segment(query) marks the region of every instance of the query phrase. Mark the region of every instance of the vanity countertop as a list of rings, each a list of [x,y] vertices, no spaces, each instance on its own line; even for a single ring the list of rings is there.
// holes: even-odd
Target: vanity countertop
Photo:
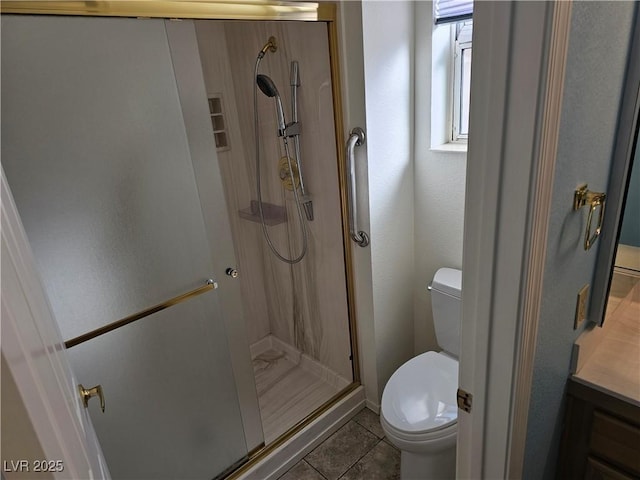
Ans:
[[[606,318],[605,325],[610,322],[609,328],[599,341],[593,352],[573,377],[574,380],[638,406],[640,406],[640,282],[638,282],[616,309],[614,314],[615,318]]]

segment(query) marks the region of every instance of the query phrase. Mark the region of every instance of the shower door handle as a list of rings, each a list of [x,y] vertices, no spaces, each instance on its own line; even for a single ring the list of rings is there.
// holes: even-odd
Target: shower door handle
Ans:
[[[230,267],[225,270],[225,274],[235,279],[236,278],[239,276],[239,273],[237,269]]]
[[[361,247],[366,247],[369,243],[369,237],[367,233],[358,229],[357,222],[357,203],[355,169],[355,157],[354,153],[355,147],[363,145],[365,141],[365,133],[361,128],[355,127],[351,132],[346,145],[347,169],[348,190],[349,196],[348,203],[349,219],[350,235],[353,241]]]
[[[87,389],[80,383],[78,386],[79,393],[83,403],[84,408],[88,408],[88,403],[90,399],[95,396],[99,397],[100,402],[100,406],[103,413],[105,412],[105,403],[103,390],[100,384],[91,388]]]

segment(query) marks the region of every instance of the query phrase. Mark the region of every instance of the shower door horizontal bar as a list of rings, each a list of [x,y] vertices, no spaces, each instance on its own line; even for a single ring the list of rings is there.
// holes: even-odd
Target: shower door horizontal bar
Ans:
[[[104,326],[69,340],[65,341],[65,347],[70,348],[107,333],[148,316],[197,296],[208,291],[213,290],[218,288],[218,284],[209,278],[205,285],[183,294],[172,298],[164,302],[134,314],[126,317]]]

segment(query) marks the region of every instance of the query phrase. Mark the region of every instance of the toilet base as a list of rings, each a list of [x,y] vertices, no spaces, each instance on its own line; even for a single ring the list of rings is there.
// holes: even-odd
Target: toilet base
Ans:
[[[448,480],[456,478],[456,450],[455,446],[445,449],[439,452],[432,452],[421,454],[405,451],[401,451],[401,480],[429,480],[444,479]]]

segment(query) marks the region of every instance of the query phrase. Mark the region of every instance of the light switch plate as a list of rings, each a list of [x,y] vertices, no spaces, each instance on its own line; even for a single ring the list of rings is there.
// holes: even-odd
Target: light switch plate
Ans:
[[[574,330],[578,328],[586,318],[587,312],[587,303],[589,295],[589,289],[591,285],[587,284],[582,287],[578,293],[577,297],[575,317],[574,322]]]

